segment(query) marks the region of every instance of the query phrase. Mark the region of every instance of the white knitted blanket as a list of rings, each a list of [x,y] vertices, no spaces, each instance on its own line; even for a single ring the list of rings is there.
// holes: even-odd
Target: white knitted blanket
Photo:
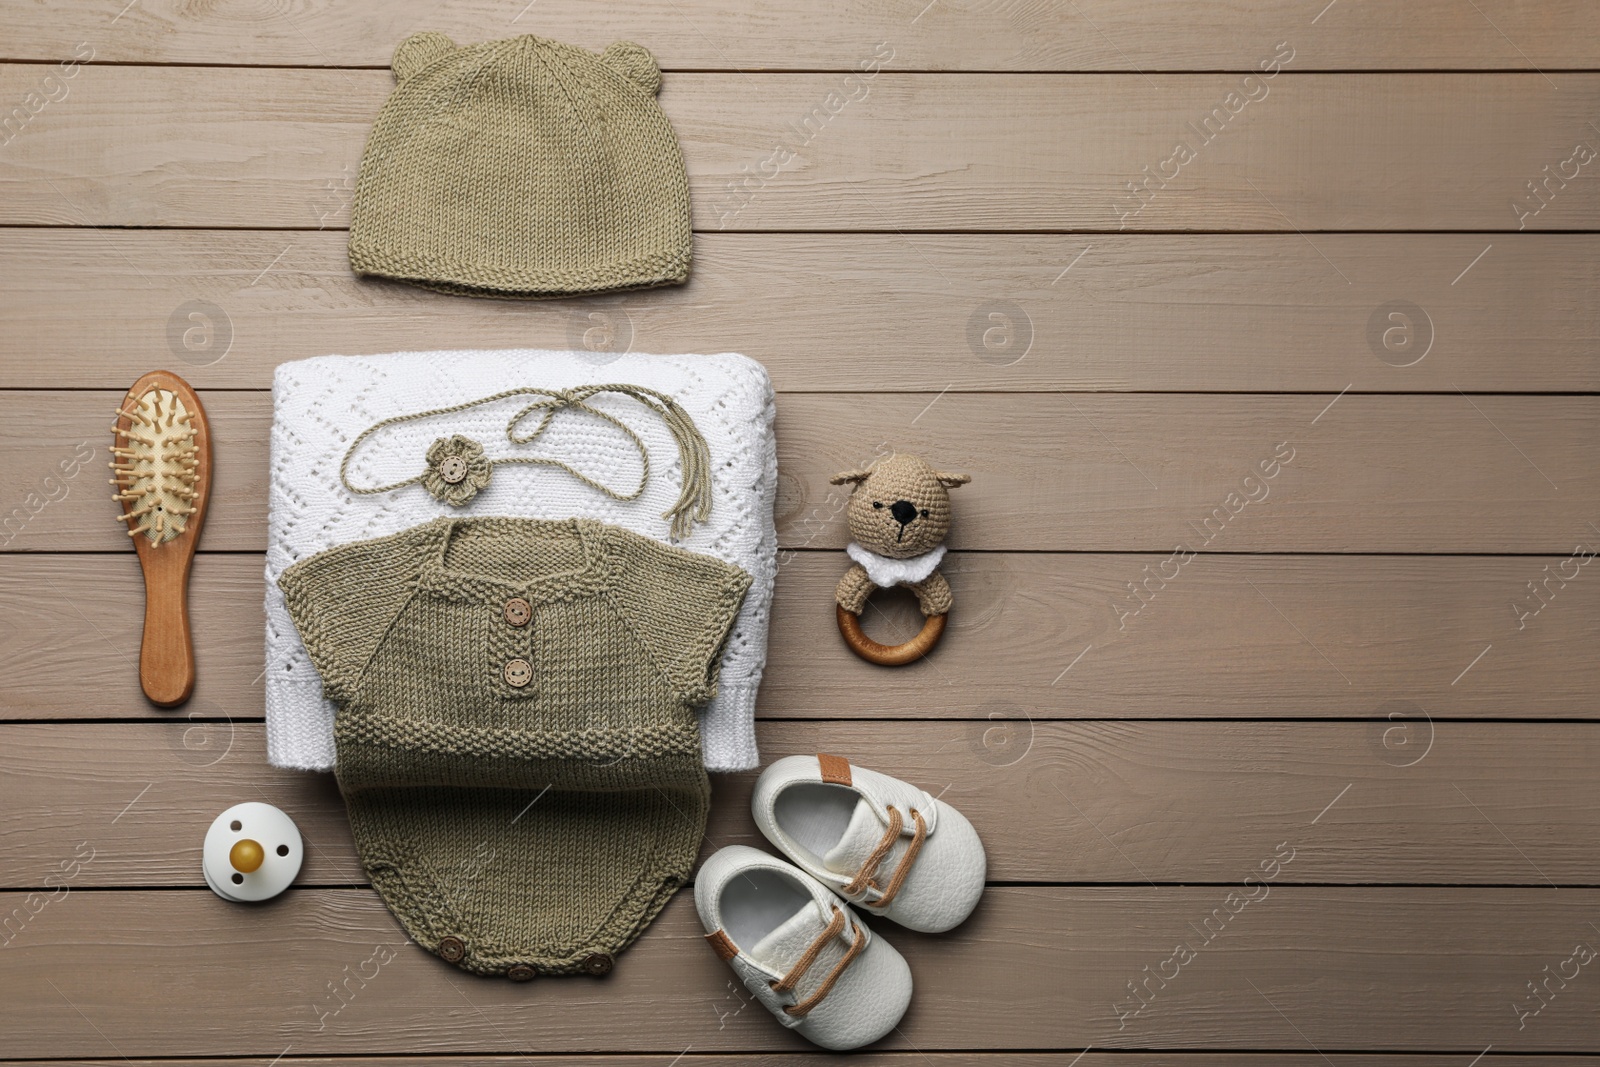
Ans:
[[[496,465],[488,488],[457,510],[432,498],[419,484],[377,495],[353,495],[340,484],[339,467],[348,445],[362,430],[385,418],[461,403],[517,387],[558,388],[615,382],[643,385],[671,395],[690,414],[710,447],[713,493],[712,515],[679,544],[737,565],[752,574],[753,582],[725,648],[717,696],[702,712],[702,742],[707,770],[745,770],[759,765],[752,718],[765,659],[770,605],[776,568],[774,395],[764,367],[738,354],[657,356],[528,350],[419,352],[372,356],[327,356],[280,364],[274,375],[266,576],[266,712],[269,761],[276,766],[323,771],[334,766],[333,710],[286,609],[276,579],[296,561],[337,545],[394,533],[445,514],[551,518],[586,516],[668,542],[668,521],[662,516],[680,492],[681,470],[675,441],[659,417],[624,395],[599,394],[587,403],[618,417],[642,438],[650,454],[651,476],[640,498],[626,502],[609,499],[559,469],[534,465]],[[582,411],[563,410],[535,443],[515,447],[506,440],[505,423],[530,398],[514,398],[457,413],[385,427],[364,444],[348,472],[355,486],[388,484],[421,472],[425,450],[435,438],[459,432],[483,444],[490,459],[515,454],[551,456],[626,494],[639,485],[638,451],[618,429]],[[537,417],[518,427],[525,434]]]

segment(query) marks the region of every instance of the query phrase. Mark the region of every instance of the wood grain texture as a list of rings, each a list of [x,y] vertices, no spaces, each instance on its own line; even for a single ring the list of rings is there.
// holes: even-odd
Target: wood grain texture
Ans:
[[[581,1062],[589,1067],[816,1067],[834,1061],[772,1024],[705,947],[684,893],[604,982],[471,980],[409,944],[363,880],[333,778],[264,764],[261,597],[271,367],[302,356],[415,348],[624,345],[633,351],[743,351],[769,366],[780,394],[782,564],[758,729],[764,757],[831,750],[926,786],[971,816],[988,845],[993,883],[974,919],[943,938],[874,925],[911,960],[918,993],[896,1036],[854,1060],[872,1067],[1481,1067],[1595,1063],[1600,978],[1560,978],[1577,945],[1600,946],[1598,574],[1587,563],[1600,535],[1594,444],[1600,431],[1600,187],[1577,153],[1600,146],[1600,6],[1583,0],[1139,0],[627,1],[27,0],[0,11],[0,554],[0,1062],[193,1067],[450,1067]],[[467,43],[530,31],[597,49],[630,38],[656,53],[693,182],[697,263],[689,286],[597,300],[522,304],[457,299],[351,276],[343,248],[355,173],[399,39],[425,28]],[[126,384],[163,364],[201,386],[217,433],[217,497],[193,580],[199,688],[185,709],[158,711],[138,691],[140,574],[105,499],[106,424]],[[845,501],[826,479],[890,446],[924,452],[977,479],[956,496],[951,629],[930,659],[892,672],[857,661],[831,617]],[[243,799],[281,803],[312,846],[300,887],[261,908],[229,906],[200,886],[198,842],[215,811]],[[706,846],[754,842],[748,775],[719,776]],[[900,641],[921,621],[909,595],[874,597],[867,634]],[[1127,186],[1167,167],[1179,139],[1196,153],[1151,194]],[[1282,48],[1294,55],[1272,80],[1245,77]],[[1244,879],[1292,850],[1269,886]],[[1198,952],[1170,977],[1176,943]]]
[[[843,553],[805,552],[780,567],[759,715],[788,718],[1295,718],[1328,716],[1383,719],[1399,707],[1434,718],[1594,718],[1600,666],[1591,652],[1600,638],[1600,574],[1568,557],[1207,556],[1193,559],[1135,615],[1118,616],[1141,603],[1125,588],[1165,558],[1145,555],[957,553],[944,566],[957,599],[948,634],[929,659],[889,671],[857,660],[836,632],[832,592],[847,560]],[[0,666],[8,682],[0,719],[173,718],[143,702],[136,685],[140,592],[137,566],[130,557],[0,555]],[[196,562],[193,599],[199,676],[195,698],[182,712],[206,718],[258,719],[263,713],[263,561],[259,555],[207,553]],[[922,625],[914,600],[901,592],[871,599],[864,628],[886,641],[904,640]]]
[[[1182,395],[914,394],[788,394],[778,398],[779,536],[784,548],[842,548],[848,539],[843,518],[844,492],[827,480],[892,449],[917,452],[974,477],[956,496],[952,548],[986,550],[1171,552],[1180,543],[1192,551],[1424,552],[1571,552],[1577,543],[1600,535],[1593,504],[1600,492],[1592,445],[1600,435],[1600,399],[1592,397],[1309,395]],[[6,550],[126,551],[90,476],[47,487],[65,462],[100,440],[121,391],[0,392],[0,443],[11,462],[0,476],[0,542]],[[214,423],[217,472],[205,546],[210,550],[264,550],[271,398],[264,392],[209,392],[202,396]],[[560,471],[518,471],[531,489]]]
[[[1394,5],[1347,4],[1337,11],[1320,12],[1321,5],[1227,1],[1206,3],[1201,14],[1186,0],[1144,0],[1136,6],[1109,0],[1076,0],[1070,5],[988,3],[983,0],[906,0],[869,4],[827,0],[800,8],[774,0],[685,5],[668,0],[630,2],[625,17],[577,0],[543,0],[534,8],[485,0],[403,0],[389,3],[316,0],[278,9],[235,0],[195,8],[176,0],[146,0],[125,10],[123,0],[97,0],[60,10],[50,5],[13,5],[0,20],[0,59],[57,60],[87,40],[102,62],[386,66],[397,42],[413,31],[445,28],[462,44],[531,32],[598,50],[622,36],[648,46],[666,69],[852,69],[879,39],[894,43],[897,65],[906,69],[1045,71],[1249,70],[1285,36],[1304,49],[1305,69],[1592,68],[1600,15],[1582,0],[1475,0],[1476,8],[1446,0],[1414,0]]]
[[[1096,888],[993,887],[964,926],[941,937],[878,926],[910,962],[918,987],[908,1013],[882,1050],[1033,1049],[1071,1048],[1424,1050],[1461,1052],[1571,1050],[1590,1040],[1600,984],[1582,970],[1520,1031],[1513,1005],[1531,997],[1523,985],[1571,957],[1574,945],[1600,939],[1589,924],[1600,905],[1599,890],[1298,887],[1261,882],[1247,891],[1259,898],[1228,918],[1230,890],[1222,887]],[[230,905],[204,890],[69,892],[36,906],[3,950],[8,970],[27,974],[0,1004],[0,1018],[13,1056],[214,1055],[252,1050],[302,1053],[586,1051],[639,1052],[810,1050],[754,1006],[705,944],[691,902],[681,893],[601,984],[579,979],[517,983],[469,978],[410,944],[374,895],[364,890],[302,890],[255,908]],[[1133,1018],[1128,984],[1156,971],[1187,938],[1195,954]],[[0,893],[0,917],[29,909],[27,894]],[[128,981],[134,975],[161,975],[161,981]]]
[[[204,388],[267,387],[277,362],[333,352],[372,353],[410,349],[591,346],[647,352],[739,351],[760,360],[783,391],[1157,391],[1548,392],[1600,390],[1600,363],[1592,357],[1600,331],[1600,237],[1583,234],[1322,234],[1311,244],[1298,235],[931,235],[725,234],[699,234],[691,283],[609,299],[524,303],[453,298],[396,283],[356,279],[349,270],[344,232],[114,231],[10,229],[0,249],[0,386],[42,388],[62,382],[118,389],[163,360]],[[1413,335],[1390,334],[1394,346],[1417,345],[1409,354],[1382,347],[1390,301],[1408,300],[1423,310]]]
[[[1052,1053],[982,1052],[852,1052],[849,1062],[860,1067],[1011,1067],[1266,1067],[1326,1067],[1330,1062],[1336,1067],[1462,1067],[1462,1055],[1335,1053],[1330,1057],[1315,1053],[1207,1052],[1105,1052],[1070,1050]],[[266,1056],[223,1059],[82,1059],[83,1067],[236,1067],[326,1067],[327,1060],[292,1056]],[[727,1067],[728,1055],[700,1055],[691,1051],[679,1054],[589,1055],[580,1062],[587,1067]],[[836,1053],[743,1053],[738,1063],[755,1067],[819,1067],[840,1062]],[[1483,1061],[1493,1067],[1595,1067],[1600,1057],[1542,1054],[1533,1056],[1502,1055]],[[338,1061],[345,1067],[457,1067],[460,1058],[427,1056],[399,1058],[356,1054]],[[473,1056],[471,1062],[482,1067],[514,1067],[518,1064],[572,1063],[561,1054],[528,1053],[509,1056]],[[57,1061],[18,1060],[4,1062],[41,1063]]]
[[[1302,74],[1246,83],[1240,74],[1072,77],[884,73],[846,85],[839,74],[763,74],[759,93],[739,74],[681,74],[670,77],[661,100],[683,145],[700,230],[1264,230],[1281,232],[1364,229],[1580,230],[1600,227],[1600,183],[1587,181],[1574,147],[1597,139],[1588,121],[1600,107],[1600,74],[1563,73],[1559,92],[1542,74]],[[365,136],[393,80],[387,71],[89,66],[79,67],[65,98],[39,109],[0,154],[0,224],[310,228],[343,225]],[[27,64],[0,67],[0,99],[27,99],[51,68]],[[1128,192],[1147,167],[1169,179],[1152,195]],[[1525,185],[1557,173],[1565,163],[1539,200]],[[1194,158],[1169,162],[1183,139]]]
[[[1294,840],[1297,856],[1280,878],[1283,883],[1577,885],[1600,882],[1591,843],[1600,833],[1600,799],[1592,780],[1600,748],[1600,725],[1434,723],[1418,718],[1343,723],[1065,723],[999,718],[956,722],[763,722],[757,731],[765,762],[796,753],[830,752],[915,783],[965,813],[985,840],[991,882],[1236,884],[1284,839]],[[78,888],[202,887],[200,844],[215,811],[244,799],[270,802],[291,814],[308,843],[301,887],[366,884],[333,777],[267,767],[260,723],[184,720],[167,724],[8,724],[0,757],[0,808],[7,812],[8,830],[0,840],[0,888],[47,889],[81,841],[94,852],[72,884]],[[737,843],[771,850],[749,817],[754,772],[713,777],[714,801],[702,856]]]

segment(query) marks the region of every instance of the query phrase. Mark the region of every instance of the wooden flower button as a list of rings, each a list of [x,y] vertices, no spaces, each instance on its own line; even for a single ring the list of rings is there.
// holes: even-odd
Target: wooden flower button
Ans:
[[[454,485],[463,481],[468,473],[468,464],[464,458],[457,456],[449,456],[442,461],[439,466],[439,475],[446,483]]]
[[[438,955],[449,963],[458,963],[464,958],[466,951],[464,943],[460,938],[453,936],[446,936],[440,940],[438,947]]]
[[[535,971],[530,965],[524,964],[515,964],[508,969],[507,976],[510,980],[518,982],[524,982],[532,980],[535,976]]]

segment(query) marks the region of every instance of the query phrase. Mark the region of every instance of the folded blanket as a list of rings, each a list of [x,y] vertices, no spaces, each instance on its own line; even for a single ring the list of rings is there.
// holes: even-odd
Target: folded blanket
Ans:
[[[511,350],[428,352],[320,357],[282,364],[275,370],[266,568],[266,706],[269,761],[276,766],[323,771],[334,767],[334,712],[286,608],[277,580],[290,565],[330,547],[398,532],[447,514],[536,518],[589,517],[667,542],[670,521],[662,516],[678,497],[682,476],[677,447],[663,420],[624,395],[599,394],[587,402],[620,420],[641,437],[650,455],[650,478],[638,499],[612,500],[559,469],[533,465],[498,466],[489,486],[460,509],[441,504],[418,485],[365,497],[350,493],[340,484],[339,465],[355,436],[382,419],[467,402],[515,387],[564,388],[587,384],[630,383],[669,393],[690,414],[710,448],[713,495],[711,516],[677,544],[743,568],[754,579],[724,649],[717,696],[700,711],[704,765],[717,772],[758,766],[753,720],[756,695],[765,661],[769,611],[776,568],[774,396],[763,366],[737,354],[679,356]],[[357,486],[387,484],[418,474],[430,442],[458,432],[483,444],[491,459],[523,453],[560,459],[596,481],[626,493],[639,484],[640,458],[626,434],[593,415],[567,409],[556,414],[548,430],[531,446],[511,446],[505,438],[506,421],[527,401],[523,397],[385,428],[363,445],[350,465],[349,478]]]

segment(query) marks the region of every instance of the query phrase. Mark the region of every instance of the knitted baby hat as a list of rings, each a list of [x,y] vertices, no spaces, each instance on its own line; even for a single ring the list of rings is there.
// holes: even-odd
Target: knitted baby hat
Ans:
[[[530,35],[458,48],[441,33],[418,33],[401,43],[391,62],[397,84],[382,108],[366,145],[352,207],[349,254],[355,273],[401,279],[446,293],[505,298],[537,298],[651,287],[686,281],[692,256],[687,174],[674,133],[656,101],[661,75],[651,54],[640,45],[618,41],[599,54]]]

